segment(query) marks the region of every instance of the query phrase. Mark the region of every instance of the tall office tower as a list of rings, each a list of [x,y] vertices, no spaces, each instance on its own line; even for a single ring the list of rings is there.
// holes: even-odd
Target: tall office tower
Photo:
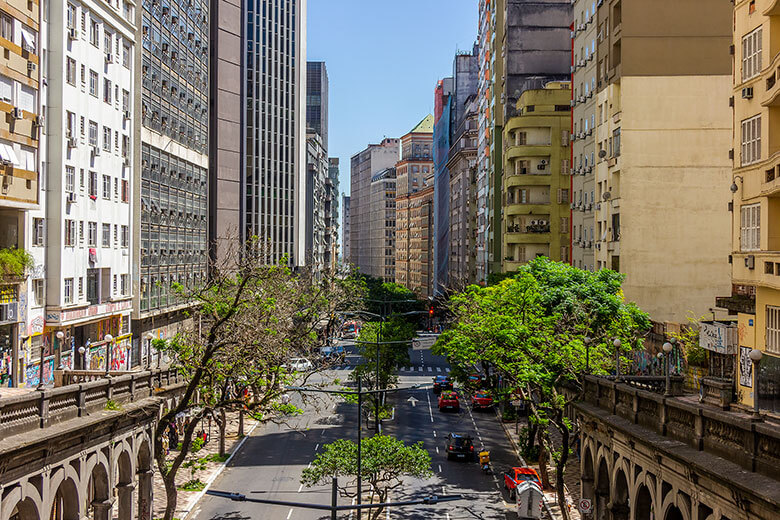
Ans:
[[[476,93],[467,100],[463,117],[453,133],[453,144],[448,153],[447,169],[450,176],[449,203],[450,213],[449,254],[447,288],[461,290],[468,285],[476,282],[476,251],[475,244],[476,222],[476,164],[478,133],[478,118]]]
[[[136,125],[133,97],[136,83],[134,77],[135,19],[131,4],[124,3],[123,8],[97,1],[49,3],[48,34],[47,150],[46,253],[46,325],[51,336],[42,340],[57,347],[47,363],[82,368],[85,360],[87,368],[103,369],[109,354],[114,368],[130,368],[130,322],[132,303],[131,270],[135,256],[130,247],[130,233],[132,224],[134,165],[132,138]],[[73,354],[80,347],[86,347],[85,356]],[[107,343],[107,333],[116,340]],[[60,331],[65,336],[55,340]]]
[[[349,252],[348,261],[365,274],[381,277],[385,277],[384,252],[382,261],[371,258],[372,248],[369,226],[371,219],[371,195],[372,177],[392,167],[392,184],[393,202],[392,215],[393,229],[392,236],[379,236],[381,250],[385,250],[385,246],[394,250],[395,208],[395,165],[399,158],[399,150],[400,140],[396,138],[385,138],[378,144],[370,144],[367,148],[351,157],[350,166],[351,202],[349,225]],[[393,276],[386,281],[395,281]],[[385,178],[390,174],[385,171]]]
[[[134,72],[137,86],[135,98],[140,124],[135,127],[136,158],[140,165],[140,176],[136,176],[133,192],[138,194],[134,208],[133,250],[141,261],[135,262],[133,326],[135,341],[142,340],[141,358],[148,350],[151,337],[164,338],[172,336],[186,320],[187,303],[178,298],[173,289],[175,282],[191,289],[206,281],[207,253],[209,158],[209,56],[211,15],[208,0],[193,0],[189,2],[145,2],[139,7],[136,20],[140,30],[140,44],[137,49]]]
[[[307,144],[305,198],[305,254],[304,263],[316,277],[321,276],[325,266],[326,234],[325,219],[326,183],[328,179],[328,161],[326,152],[323,147],[320,135],[312,131],[307,134]]]
[[[244,157],[244,96],[243,66],[245,55],[241,50],[245,42],[243,16],[244,0],[211,0],[209,28],[211,37],[210,70],[218,72],[209,75],[209,175],[208,222],[209,256],[220,265],[227,260],[226,255],[236,248],[242,239],[241,210],[243,202],[242,189],[243,174],[245,170]]]
[[[363,273],[378,277],[387,282],[395,282],[395,209],[396,187],[396,172],[394,166],[378,172],[371,177],[369,188],[367,238],[366,242],[358,245],[361,250],[367,251],[366,255],[360,255],[368,260],[368,267]]]
[[[351,256],[351,233],[350,229],[351,219],[351,197],[342,193],[342,262],[346,264],[353,263]]]
[[[339,245],[338,247],[339,215],[339,177],[340,173],[339,162],[339,158],[330,157],[328,160],[328,174],[326,179],[325,210],[325,256],[324,261],[325,267],[332,271],[335,270],[338,257]]]
[[[550,82],[540,89],[525,89],[516,104],[515,115],[507,119],[504,129],[505,161],[502,176],[502,238],[502,272],[511,272],[539,255],[558,261],[569,259],[570,179],[568,175],[570,108],[570,83]]]
[[[0,127],[0,170],[3,174],[0,189],[0,248],[7,259],[22,258],[32,254],[35,266],[31,273],[12,265],[6,260],[1,266],[5,275],[0,286],[0,386],[36,385],[38,380],[28,381],[25,376],[28,366],[32,369],[39,364],[44,328],[44,276],[45,216],[38,182],[45,172],[39,152],[45,144],[41,99],[45,92],[42,80],[47,78],[46,72],[39,68],[43,54],[41,47],[44,28],[40,24],[38,3],[14,2],[0,13],[0,35],[3,39],[4,54],[0,59],[0,92],[4,114]]]
[[[307,63],[306,86],[306,116],[307,126],[315,131],[321,136],[324,149],[328,151],[328,114],[329,92],[329,82],[327,68],[325,62],[317,62],[311,61]]]
[[[597,33],[596,4],[591,0],[576,0],[573,5],[574,15],[571,30],[573,35],[571,72],[572,76],[572,102],[570,147],[568,160],[571,177],[572,201],[578,203],[571,211],[570,255],[572,265],[582,269],[593,270],[595,266],[595,224],[594,213],[597,202],[595,198],[595,174],[596,78],[597,74],[596,45]]]
[[[449,101],[449,116],[446,122],[439,120],[434,129],[435,196],[434,201],[434,235],[433,284],[435,293],[440,294],[448,284],[450,232],[450,173],[447,167],[451,147],[455,142],[454,134],[464,117],[468,100],[476,94],[478,79],[478,47],[475,43],[471,52],[460,52],[454,57],[453,64],[452,89]],[[447,136],[442,135],[446,131]]]
[[[701,316],[710,310],[714,296],[728,290],[728,256],[731,250],[727,233],[712,232],[727,229],[731,163],[726,152],[732,147],[732,118],[727,101],[731,87],[731,59],[726,51],[731,42],[732,6],[693,0],[660,0],[650,3],[640,0],[612,0],[597,8],[597,60],[595,209],[596,269],[611,268],[626,274],[623,288],[626,299],[637,302],[656,321],[686,323],[688,315]],[[703,10],[707,10],[707,24],[700,23]],[[759,111],[757,102],[747,105]]]
[[[245,236],[257,236],[267,242],[269,263],[279,263],[286,255],[289,265],[303,267],[305,259],[306,105],[306,0],[266,0],[262,2],[249,2],[246,11],[246,84],[246,160],[244,218]]]
[[[396,178],[395,219],[395,282],[400,284],[418,293],[427,292],[427,279],[424,288],[420,287],[420,279],[413,280],[411,273],[416,268],[419,273],[419,265],[413,267],[421,261],[413,253],[412,242],[416,239],[415,235],[422,231],[415,227],[411,219],[411,197],[418,192],[433,187],[433,115],[429,114],[408,133],[401,138],[401,159],[395,164]],[[428,253],[426,263],[432,262],[434,256]]]

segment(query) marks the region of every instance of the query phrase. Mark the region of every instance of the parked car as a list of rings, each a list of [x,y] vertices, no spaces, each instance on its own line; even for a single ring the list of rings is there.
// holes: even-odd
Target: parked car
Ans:
[[[453,390],[453,384],[451,378],[448,376],[437,376],[433,378],[433,393],[438,394],[443,390]]]
[[[478,389],[482,388],[482,387],[485,382],[485,378],[481,374],[475,373],[469,375],[467,381],[468,386],[474,389]]]
[[[460,408],[457,392],[451,391],[444,391],[440,394],[438,402],[438,406],[440,411],[447,409],[456,411],[459,411],[459,406]]]
[[[448,460],[455,458],[457,459],[474,460],[475,453],[471,436],[452,433],[447,435],[445,451],[446,450]]]
[[[491,409],[493,406],[493,399],[491,395],[486,391],[481,390],[474,393],[471,398],[472,406],[473,410],[487,409]]]
[[[356,321],[348,321],[342,326],[341,331],[341,337],[345,339],[355,339],[359,332],[359,327]]]
[[[531,482],[537,485],[540,489],[542,488],[541,481],[537,472],[533,468],[527,467],[513,467],[509,472],[504,473],[504,486],[509,492],[510,498],[514,499],[517,486],[522,482]]]
[[[308,359],[304,358],[292,358],[288,363],[282,366],[290,370],[301,372],[311,370],[313,369],[313,365]]]

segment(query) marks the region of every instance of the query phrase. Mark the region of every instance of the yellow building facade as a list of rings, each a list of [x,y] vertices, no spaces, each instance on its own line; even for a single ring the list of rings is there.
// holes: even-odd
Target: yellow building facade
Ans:
[[[538,256],[545,256],[555,260],[568,260],[570,195],[570,179],[568,175],[570,108],[570,84],[566,82],[550,82],[542,89],[528,90],[522,93],[517,103],[518,115],[508,119],[503,131],[504,153],[504,166],[502,174],[502,272],[512,272],[524,263]]]

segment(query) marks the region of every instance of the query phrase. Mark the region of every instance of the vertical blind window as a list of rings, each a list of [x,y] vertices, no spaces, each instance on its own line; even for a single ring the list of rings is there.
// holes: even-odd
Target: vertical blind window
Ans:
[[[768,352],[780,353],[780,307],[772,306],[766,306],[766,347]]]
[[[761,159],[761,116],[759,115],[742,121],[741,126],[741,165],[748,165]]]
[[[742,251],[754,251],[760,249],[760,204],[741,206],[740,246]]]
[[[742,80],[745,81],[759,74],[761,70],[762,33],[762,28],[758,28],[742,38]]]

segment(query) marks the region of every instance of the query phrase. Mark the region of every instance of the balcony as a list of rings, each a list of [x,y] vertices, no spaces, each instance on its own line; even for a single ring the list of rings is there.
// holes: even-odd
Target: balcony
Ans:
[[[737,284],[754,285],[780,290],[780,251],[756,251],[752,252],[737,252],[732,255],[732,282]]]

